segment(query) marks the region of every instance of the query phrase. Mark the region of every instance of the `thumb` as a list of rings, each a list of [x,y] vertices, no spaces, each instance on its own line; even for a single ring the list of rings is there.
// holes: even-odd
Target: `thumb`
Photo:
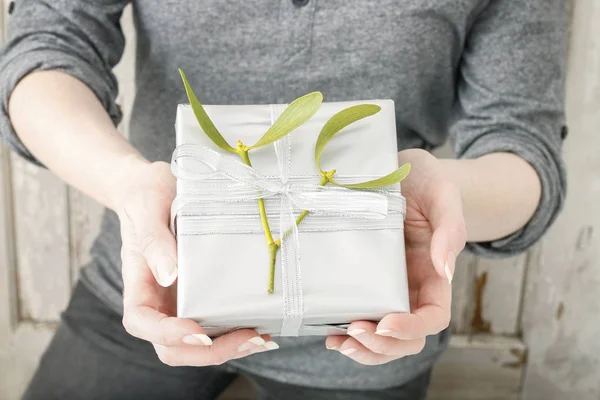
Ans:
[[[132,226],[135,239],[136,245],[158,283],[163,287],[167,287],[171,285],[175,282],[178,273],[177,266],[177,253],[176,240],[169,228],[169,211],[168,207],[161,207],[152,202],[136,206],[124,210]]]
[[[433,264],[438,274],[447,279],[451,283],[454,274],[456,257],[463,249],[466,243],[466,229],[463,214],[462,201],[460,191],[454,184],[448,183],[443,183],[434,191],[432,198],[428,205],[427,216],[430,222],[433,232],[430,250]]]
[[[175,282],[178,273],[176,251],[176,242],[167,225],[161,225],[157,224],[154,226],[145,226],[137,230],[137,235],[142,253],[157,282],[163,287],[167,287],[171,285]]]

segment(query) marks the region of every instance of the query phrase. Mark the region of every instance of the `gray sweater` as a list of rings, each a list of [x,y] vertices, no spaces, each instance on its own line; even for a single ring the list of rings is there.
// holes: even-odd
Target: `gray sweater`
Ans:
[[[323,91],[326,101],[380,98],[395,100],[399,148],[434,148],[450,137],[457,158],[472,158],[493,152],[514,152],[529,162],[539,174],[543,187],[541,201],[533,218],[523,229],[502,240],[486,243],[469,243],[468,248],[476,254],[490,256],[512,255],[528,248],[548,229],[564,201],[565,177],[560,154],[564,130],[563,100],[564,52],[567,24],[566,2],[559,0],[315,0],[175,1],[135,0],[134,9],[137,32],[136,96],[130,127],[130,140],[147,159],[168,161],[175,145],[174,124],[176,105],[187,100],[176,68],[184,68],[201,101],[208,104],[285,103],[313,90]],[[6,113],[10,93],[23,76],[35,70],[59,70],[75,76],[92,89],[116,123],[122,118],[116,99],[118,87],[111,70],[121,57],[125,43],[118,19],[128,0],[19,0],[9,18],[9,39],[0,51],[0,101],[0,131],[6,142],[27,159],[37,162],[16,136]],[[429,337],[424,352],[377,367],[362,366],[336,352],[325,351],[323,338],[279,339],[282,349],[234,361],[234,366],[282,381],[319,387],[374,388],[399,385],[431,366],[447,343],[448,333]],[[93,292],[117,312],[122,312],[119,221],[114,213],[107,211],[92,251],[93,260],[84,270],[82,279]]]

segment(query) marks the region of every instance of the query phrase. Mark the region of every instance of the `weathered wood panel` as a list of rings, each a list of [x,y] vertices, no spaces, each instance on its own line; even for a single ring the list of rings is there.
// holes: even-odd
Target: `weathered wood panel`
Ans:
[[[66,307],[70,293],[69,246],[69,234],[66,185],[48,171],[35,166],[12,154],[12,168],[16,249],[18,272],[17,277],[20,311],[21,318],[42,321],[58,321],[60,312]]]
[[[12,203],[10,171],[10,159],[8,150],[5,146],[0,144],[0,343],[4,343],[10,337],[17,318],[16,296],[15,289],[15,274],[14,265],[15,267],[12,215]]]
[[[431,388],[428,395],[429,400],[463,400],[467,399],[488,400],[518,400],[520,391],[522,374],[527,355],[525,347],[521,341],[517,339],[486,335],[476,335],[470,338],[466,336],[453,336],[450,347],[440,360],[434,370]]]
[[[476,264],[474,295],[472,299],[474,305],[471,318],[471,329],[473,333],[486,333],[506,335],[516,335],[520,313],[525,267],[525,263],[528,258],[527,253],[518,256],[505,259],[479,259]]]
[[[473,300],[475,276],[475,269],[477,265],[477,260],[473,255],[463,252],[457,257],[455,272],[452,284],[452,304],[451,313],[452,317],[451,324],[452,333],[463,334],[470,334],[472,330],[471,327],[472,317],[475,304]]]
[[[0,342],[0,399],[5,400],[16,400],[20,398],[36,368],[38,364],[40,356],[48,345],[52,337],[54,330],[54,325],[48,324],[31,323],[21,323],[8,340]]]
[[[529,264],[523,319],[524,338],[531,352],[524,387],[524,399],[600,399],[600,304],[598,300],[600,284],[600,249],[598,235],[600,229],[600,2],[592,0],[574,1],[567,84],[567,120],[570,132],[565,144],[565,153],[569,182],[567,199],[565,209],[543,242],[539,251]]]
[[[12,208],[11,179],[9,151],[6,146],[0,143],[0,342],[4,342],[8,339],[12,332],[12,326],[16,318],[16,309],[13,301],[16,296],[14,292],[14,281],[13,277],[14,271],[14,248],[12,224]],[[5,21],[5,10],[3,6],[0,10],[0,45],[4,40],[5,31],[3,22]]]

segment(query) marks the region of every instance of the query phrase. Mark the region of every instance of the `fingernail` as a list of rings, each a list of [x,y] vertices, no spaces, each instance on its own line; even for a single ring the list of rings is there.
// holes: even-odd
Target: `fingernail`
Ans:
[[[157,274],[157,280],[160,285],[164,287],[170,286],[174,282],[177,277],[177,267],[173,261],[169,260],[158,265],[156,270]]]
[[[258,346],[266,345],[265,344],[265,340],[261,337],[259,335],[248,340],[248,342],[252,343]]]
[[[347,356],[348,356],[356,352],[358,350],[354,348],[349,348],[342,351],[341,352],[341,353]]]
[[[275,342],[273,341],[269,341],[265,343],[264,346],[267,350],[274,350],[279,349],[279,345]]]
[[[353,337],[365,344],[368,344],[372,339],[371,335],[367,333],[365,329],[354,329],[352,330],[347,332],[348,335]]]
[[[447,260],[444,268],[447,279],[450,285],[452,282],[456,257],[453,251],[449,251],[447,256]]]
[[[380,335],[386,336],[393,331],[391,330],[383,329],[385,330],[377,330],[375,333],[375,334]]]
[[[208,346],[212,345],[212,340],[207,335],[203,334],[192,334],[185,336],[182,340],[185,344],[194,345],[201,345]]]
[[[326,349],[331,350],[338,350],[339,348],[339,346],[327,347],[326,345]]]
[[[238,352],[242,352],[247,351],[255,347],[263,346],[265,345],[265,341],[259,336],[251,338],[244,343],[238,348]]]

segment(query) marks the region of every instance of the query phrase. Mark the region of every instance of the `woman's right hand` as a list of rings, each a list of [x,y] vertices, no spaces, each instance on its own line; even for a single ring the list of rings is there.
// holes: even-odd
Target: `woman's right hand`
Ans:
[[[129,177],[117,201],[117,213],[120,217],[122,241],[122,269],[124,289],[123,325],[129,334],[152,343],[161,361],[169,366],[201,366],[221,364],[229,360],[277,348],[268,335],[260,335],[252,329],[241,329],[222,336],[212,341],[195,321],[176,317],[176,297],[177,261],[176,241],[169,229],[170,208],[175,195],[175,180],[166,162],[140,163],[138,158],[128,173]]]

